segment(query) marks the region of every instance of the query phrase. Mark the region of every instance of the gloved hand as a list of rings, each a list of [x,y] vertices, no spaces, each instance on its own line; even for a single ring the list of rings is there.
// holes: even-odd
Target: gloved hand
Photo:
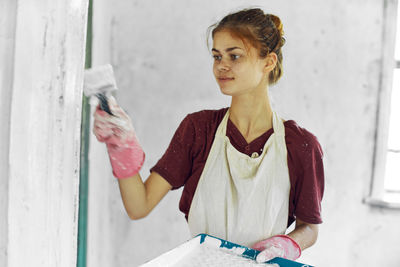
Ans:
[[[103,112],[98,105],[94,114],[94,121],[93,132],[98,140],[98,141],[106,143],[110,160],[112,167],[114,176],[119,179],[128,178],[138,173],[144,163],[145,155],[138,141],[129,116],[118,105],[113,97],[109,97],[109,105],[113,115],[110,115],[104,111]]]
[[[252,247],[253,249],[261,251],[257,256],[256,261],[260,263],[268,261],[276,257],[279,257],[291,260],[295,260],[300,257],[301,253],[301,249],[299,245],[293,239],[286,235],[277,235],[269,238],[256,243]]]

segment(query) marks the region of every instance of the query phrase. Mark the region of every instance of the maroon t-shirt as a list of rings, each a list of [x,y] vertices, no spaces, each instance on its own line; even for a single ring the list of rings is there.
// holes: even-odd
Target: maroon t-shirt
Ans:
[[[151,170],[158,173],[172,185],[173,190],[184,186],[179,205],[180,210],[184,213],[187,220],[191,203],[200,177],[204,167],[213,142],[216,131],[228,108],[217,110],[204,110],[187,115],[178,127],[168,148],[163,156]],[[315,224],[322,223],[321,214],[321,201],[323,196],[324,186],[323,153],[320,145],[316,137],[304,128],[299,127],[295,121],[289,120],[284,122],[289,174],[291,186],[289,200],[289,210],[288,227],[297,218],[308,223]],[[237,150],[250,156],[253,152],[261,153],[266,142],[273,132],[272,128],[248,144],[240,132],[229,119],[226,133],[231,143]]]

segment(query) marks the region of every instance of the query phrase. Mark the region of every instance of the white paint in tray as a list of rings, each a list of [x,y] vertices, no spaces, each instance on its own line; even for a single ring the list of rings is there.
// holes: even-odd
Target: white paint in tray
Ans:
[[[255,266],[259,267],[261,266],[276,267],[279,265],[275,264],[259,264],[253,260],[248,259],[240,256],[226,248],[218,248],[212,247],[205,245],[197,246],[197,248],[187,255],[173,267],[205,267],[203,266],[212,267],[230,266],[237,267],[248,267]]]
[[[279,267],[279,264],[274,264],[258,263],[253,260],[245,258],[240,255],[247,249],[240,247],[235,247],[231,249],[223,247],[221,247],[222,241],[218,239],[208,237],[204,239],[204,243],[200,243],[200,237],[196,237],[172,250],[141,266],[144,267],[204,267],[219,267],[223,266],[242,267],[249,267],[253,266],[262,267]]]

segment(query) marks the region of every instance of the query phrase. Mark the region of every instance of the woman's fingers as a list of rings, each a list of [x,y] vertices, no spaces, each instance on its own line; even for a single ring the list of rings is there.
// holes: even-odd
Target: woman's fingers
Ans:
[[[107,127],[103,127],[100,125],[94,125],[93,129],[93,133],[100,142],[105,142],[107,139],[108,138],[113,135],[113,131],[112,129]]]
[[[256,260],[258,263],[262,263],[270,260],[276,257],[282,257],[284,256],[284,252],[281,248],[272,246],[268,248],[259,253],[256,259]]]
[[[95,120],[108,124],[112,124],[112,127],[117,127],[122,129],[123,130],[127,131],[131,130],[132,126],[131,121],[128,115],[121,109],[114,109],[114,111],[112,111],[114,115],[110,115],[107,113],[101,110],[97,110],[94,114],[94,116]]]
[[[99,141],[105,141],[105,139],[108,143],[119,144],[123,144],[132,139],[132,137],[134,133],[133,129],[128,126],[130,125],[124,125],[123,126],[121,122],[114,123],[107,121],[96,120],[93,127],[93,132],[96,136]]]
[[[104,111],[100,109],[100,105],[97,106],[95,111],[93,115],[94,117],[94,121],[93,132],[98,140],[102,142],[106,142],[111,144],[122,145],[126,143],[134,137],[134,130],[131,121],[130,117],[124,112],[122,108],[118,106],[114,98],[109,98],[109,103],[111,111],[113,115],[111,115]]]

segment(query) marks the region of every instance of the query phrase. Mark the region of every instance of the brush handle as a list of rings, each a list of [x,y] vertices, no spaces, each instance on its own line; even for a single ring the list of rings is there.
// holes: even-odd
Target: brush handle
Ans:
[[[99,93],[95,94],[98,99],[99,99],[100,109],[106,112],[110,115],[113,115],[109,106],[107,97],[102,93]]]

